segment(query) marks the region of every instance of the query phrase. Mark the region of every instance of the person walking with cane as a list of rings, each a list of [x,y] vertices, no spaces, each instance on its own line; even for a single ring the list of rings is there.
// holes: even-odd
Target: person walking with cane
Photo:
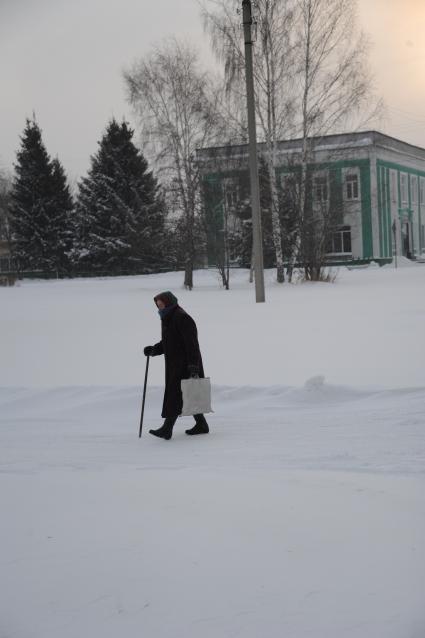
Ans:
[[[172,292],[166,291],[155,296],[154,301],[158,309],[162,325],[161,336],[161,341],[152,346],[146,346],[143,353],[148,357],[152,356],[165,355],[165,389],[162,410],[162,416],[165,420],[161,428],[149,430],[150,434],[166,440],[171,439],[175,423],[182,410],[183,402],[181,388],[181,380],[193,377],[205,378],[195,321],[178,305],[178,301]],[[207,434],[210,430],[204,414],[194,414],[195,424],[192,428],[185,431],[189,435]]]

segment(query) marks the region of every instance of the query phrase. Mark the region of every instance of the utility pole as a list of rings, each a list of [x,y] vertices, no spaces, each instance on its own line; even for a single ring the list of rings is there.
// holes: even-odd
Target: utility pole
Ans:
[[[252,218],[255,280],[256,302],[265,302],[264,272],[263,261],[263,247],[260,208],[260,196],[257,155],[256,121],[255,110],[255,100],[253,74],[253,60],[252,23],[253,25],[251,0],[243,0],[242,5],[245,49],[245,58],[246,80],[248,122],[249,144],[249,155],[250,175]]]

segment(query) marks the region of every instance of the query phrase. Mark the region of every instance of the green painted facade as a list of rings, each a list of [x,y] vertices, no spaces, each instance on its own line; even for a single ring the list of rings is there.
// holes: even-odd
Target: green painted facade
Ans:
[[[360,190],[361,196],[359,202],[361,209],[362,245],[363,249],[360,259],[373,259],[372,211],[371,194],[371,179],[370,160],[365,159],[357,160],[343,160],[309,165],[309,171],[314,172],[325,170],[332,174],[330,199],[333,206],[342,211],[343,207],[343,190],[344,186],[343,169],[358,169],[360,178]],[[223,227],[224,211],[223,180],[230,178],[238,180],[239,187],[244,193],[249,198],[249,176],[246,170],[233,170],[229,171],[217,171],[203,176],[203,193],[207,224],[207,254],[208,264],[213,265],[215,257],[216,243],[219,239],[219,229]],[[297,167],[289,169],[285,167],[279,167],[276,171],[278,177],[284,175],[299,171]],[[343,214],[338,223],[344,224]]]
[[[380,257],[393,257],[396,249],[395,241],[402,242],[398,227],[394,238],[393,225],[395,217],[401,223],[403,219],[409,222],[412,226],[411,230],[413,234],[411,250],[417,256],[424,251],[422,227],[425,223],[425,202],[420,203],[420,180],[425,178],[425,161],[423,170],[395,162],[377,159],[377,168],[378,208]],[[407,176],[407,202],[402,202],[402,191],[401,178],[402,174]],[[391,192],[391,174],[393,170],[396,175],[397,198],[395,202]],[[412,191],[412,177],[416,177],[416,193],[415,202],[413,202]],[[413,228],[415,213],[417,213],[416,227]],[[399,246],[396,251],[400,254]]]
[[[388,169],[378,163],[377,164],[377,178],[378,200],[379,237],[380,254],[379,256],[386,258],[392,257],[392,236],[390,202],[390,194],[389,173]]]
[[[368,132],[328,136],[321,139],[314,148],[315,161],[308,166],[309,173],[324,172],[333,177],[329,180],[330,195],[330,205],[341,211],[339,222],[342,227],[351,227],[353,254],[347,256],[347,260],[365,260],[390,261],[396,253],[416,257],[424,250],[425,201],[420,202],[421,180],[424,180],[423,190],[425,194],[425,150],[373,131]],[[249,199],[249,177],[247,167],[247,146],[240,146],[223,149],[201,149],[203,168],[204,200],[209,229],[209,237],[219,241],[217,231],[223,224],[223,181],[229,178],[236,180],[244,197]],[[282,163],[276,170],[278,180],[285,175],[300,171],[299,165],[293,165],[292,159],[299,151],[300,141],[280,142]],[[356,171],[359,182],[359,198],[348,200],[344,193],[345,175],[349,171]],[[407,202],[402,202],[401,174],[406,174]],[[396,196],[392,191],[392,174],[396,174]],[[412,197],[412,176],[416,177],[415,197]],[[212,255],[210,250],[207,259],[211,263]],[[236,159],[232,164],[232,150]]]

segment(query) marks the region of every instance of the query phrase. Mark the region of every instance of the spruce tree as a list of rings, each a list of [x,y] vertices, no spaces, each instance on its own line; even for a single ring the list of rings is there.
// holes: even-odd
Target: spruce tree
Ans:
[[[80,230],[80,266],[95,271],[103,271],[112,274],[120,272],[140,272],[157,269],[162,259],[161,253],[164,241],[164,209],[159,196],[157,181],[148,169],[147,161],[132,141],[134,132],[124,120],[120,125],[112,118],[99,144],[98,152],[92,158],[88,176],[82,179],[79,185],[77,208]]]
[[[12,190],[10,223],[12,248],[19,270],[40,270],[46,272],[64,272],[67,267],[67,252],[69,251],[71,238],[69,232],[70,219],[73,204],[63,169],[58,159],[51,161],[42,139],[42,133],[36,121],[28,119],[21,140],[21,147],[17,154],[17,161],[15,165],[15,177]]]
[[[51,220],[53,229],[50,243],[52,255],[54,257],[56,269],[67,274],[71,269],[71,254],[76,236],[74,203],[71,194],[64,169],[58,158],[54,158],[51,164],[52,214]]]

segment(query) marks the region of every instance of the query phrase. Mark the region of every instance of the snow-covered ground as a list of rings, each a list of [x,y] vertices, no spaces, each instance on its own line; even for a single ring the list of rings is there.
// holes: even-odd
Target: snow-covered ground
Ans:
[[[219,290],[217,276],[211,272],[196,273],[196,290],[181,290],[181,273],[143,277],[55,282],[26,282],[12,289],[0,289],[0,564],[3,584],[0,599],[0,638],[106,638],[142,636],[152,638],[425,638],[425,264],[406,268],[341,270],[335,284],[276,285],[268,271],[267,304],[257,306],[245,271],[234,273],[232,291]],[[183,434],[191,419],[178,421],[170,443],[145,435],[137,439],[145,361],[141,349],[159,338],[159,322],[152,299],[154,293],[170,288],[197,321],[206,370],[214,384],[214,414],[210,415],[211,435],[191,438]],[[164,362],[158,357],[151,362],[145,428],[159,426]]]

